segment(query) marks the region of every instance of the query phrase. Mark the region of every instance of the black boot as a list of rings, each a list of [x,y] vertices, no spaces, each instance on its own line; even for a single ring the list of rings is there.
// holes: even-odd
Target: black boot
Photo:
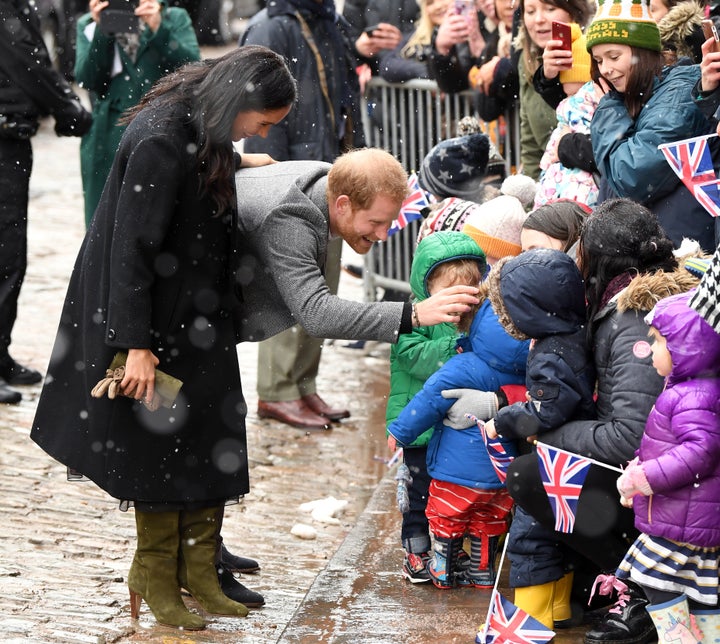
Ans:
[[[601,575],[598,579],[607,592],[599,591],[603,594],[609,594],[614,588],[617,592],[618,598],[616,603],[607,613],[585,636],[584,640],[585,644],[645,644],[657,641],[657,632],[650,616],[645,608],[650,604],[640,588],[630,581],[624,582],[613,577]]]
[[[8,385],[6,381],[0,378],[0,404],[16,404],[20,402],[22,398],[21,393],[13,389]]]
[[[260,566],[258,562],[249,558],[238,556],[228,551],[222,542],[222,536],[221,539],[221,545],[220,562],[225,569],[231,572],[237,572],[245,574],[257,573],[260,569]]]
[[[265,601],[262,595],[249,589],[239,582],[229,570],[219,567],[218,570],[218,579],[223,593],[229,598],[250,608],[257,608],[263,606]]]

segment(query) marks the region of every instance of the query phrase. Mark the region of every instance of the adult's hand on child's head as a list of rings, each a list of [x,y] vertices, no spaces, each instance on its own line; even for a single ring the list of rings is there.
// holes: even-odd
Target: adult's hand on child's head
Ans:
[[[716,42],[712,39],[708,39],[701,47],[703,55],[700,65],[701,75],[701,88],[703,92],[713,92],[720,84],[720,52],[716,51]]]
[[[397,440],[392,435],[388,435],[387,439],[387,443],[389,450],[394,454],[397,450]]]
[[[543,61],[543,73],[546,79],[553,79],[557,77],[561,71],[571,69],[573,64],[572,55],[572,51],[562,48],[563,42],[559,40],[550,40],[546,45],[542,55]]]
[[[479,300],[476,295],[480,290],[475,286],[457,285],[443,289],[426,299],[415,304],[416,317],[415,326],[430,326],[444,322],[455,323],[459,322],[461,314],[470,310],[471,306],[478,304]]]

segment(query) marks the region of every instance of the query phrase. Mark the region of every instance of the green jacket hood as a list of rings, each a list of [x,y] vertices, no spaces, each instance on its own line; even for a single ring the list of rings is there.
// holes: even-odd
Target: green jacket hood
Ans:
[[[485,273],[486,262],[484,253],[474,240],[464,233],[453,231],[440,231],[431,234],[421,240],[415,251],[412,264],[410,279],[410,284],[413,296],[418,301],[426,299],[429,295],[427,288],[428,278],[433,269],[439,265],[448,261],[462,259],[476,259],[481,265],[481,275]]]

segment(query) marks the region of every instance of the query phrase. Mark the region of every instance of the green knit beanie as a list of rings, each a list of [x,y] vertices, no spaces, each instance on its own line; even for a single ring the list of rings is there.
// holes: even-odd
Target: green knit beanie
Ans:
[[[651,18],[647,4],[642,0],[606,0],[600,4],[596,15],[586,32],[586,44],[589,52],[596,45],[608,43],[617,43],[660,52],[662,49],[659,30],[655,21]]]

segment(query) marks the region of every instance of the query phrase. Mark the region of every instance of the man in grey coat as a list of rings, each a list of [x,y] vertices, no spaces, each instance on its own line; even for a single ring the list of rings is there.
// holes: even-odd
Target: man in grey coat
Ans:
[[[328,242],[340,237],[357,253],[366,254],[375,242],[384,240],[407,192],[405,171],[393,156],[381,150],[369,148],[352,151],[342,156],[332,165],[316,161],[287,161],[265,167],[239,170],[236,175],[238,200],[239,252],[237,276],[238,292],[242,300],[237,322],[241,340],[261,341],[299,323],[310,335],[322,338],[362,339],[395,342],[400,333],[409,332],[416,326],[458,321],[460,313],[477,301],[473,287],[451,287],[419,303],[383,302],[366,303],[344,300],[331,293],[323,274]]]

